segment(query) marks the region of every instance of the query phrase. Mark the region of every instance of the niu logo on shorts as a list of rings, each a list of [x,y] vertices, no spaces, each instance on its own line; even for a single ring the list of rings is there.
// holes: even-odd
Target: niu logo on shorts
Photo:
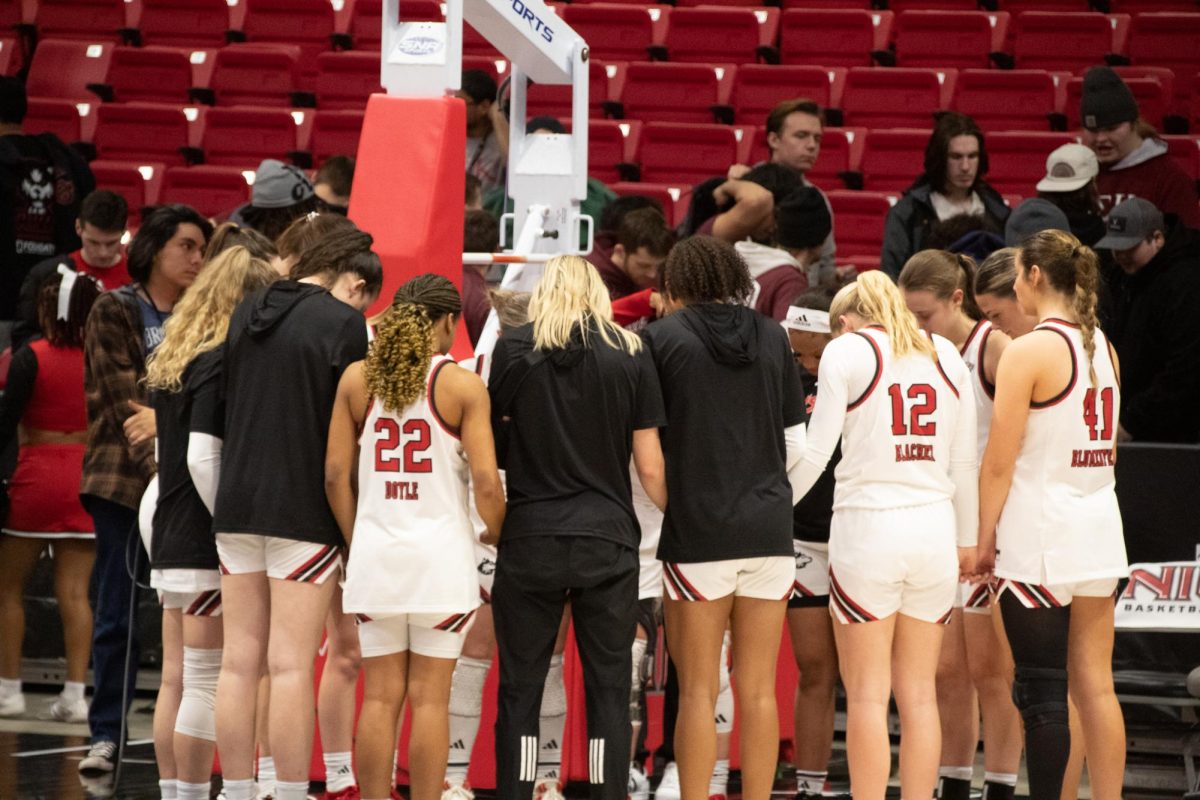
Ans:
[[[812,557],[803,553],[797,553],[795,556],[796,569],[799,570],[805,567],[813,561]]]

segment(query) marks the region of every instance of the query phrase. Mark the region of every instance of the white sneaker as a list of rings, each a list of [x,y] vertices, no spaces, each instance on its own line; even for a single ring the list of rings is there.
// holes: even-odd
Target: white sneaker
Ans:
[[[650,783],[642,767],[637,764],[631,764],[629,775],[628,790],[628,800],[649,800],[650,788]]]
[[[71,723],[82,723],[87,721],[89,708],[87,701],[83,698],[71,700],[66,698],[60,694],[55,700],[49,711],[50,715],[54,720]]]
[[[444,785],[443,791],[441,795],[441,800],[475,800],[475,795],[468,785],[451,783],[447,781]]]
[[[654,793],[656,800],[681,800],[681,790],[679,780],[678,768],[676,762],[669,762],[664,769],[662,778],[657,788]]]
[[[17,692],[12,694],[0,695],[0,717],[14,717],[23,715],[26,710],[26,702],[23,693]]]
[[[116,744],[110,741],[100,741],[91,745],[86,757],[82,759],[79,765],[79,772],[88,775],[99,775],[103,773],[110,773],[114,771],[117,748]]]
[[[545,778],[535,784],[534,791],[534,800],[565,800],[560,784],[556,778]]]

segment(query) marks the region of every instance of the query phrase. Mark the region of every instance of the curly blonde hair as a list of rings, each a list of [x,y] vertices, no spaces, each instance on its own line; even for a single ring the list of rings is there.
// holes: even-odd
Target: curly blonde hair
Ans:
[[[174,392],[182,391],[182,377],[189,363],[199,355],[217,347],[225,340],[233,311],[247,294],[271,284],[280,277],[265,260],[253,256],[247,248],[239,245],[223,251],[202,269],[195,281],[180,300],[164,327],[164,339],[149,360],[145,380],[146,388]]]
[[[379,399],[385,411],[399,412],[421,397],[425,391],[426,372],[434,352],[433,326],[447,315],[458,316],[461,312],[461,297],[452,282],[440,275],[424,274],[411,279],[400,287],[394,296],[392,305],[379,321],[364,364],[364,373],[370,394]]]

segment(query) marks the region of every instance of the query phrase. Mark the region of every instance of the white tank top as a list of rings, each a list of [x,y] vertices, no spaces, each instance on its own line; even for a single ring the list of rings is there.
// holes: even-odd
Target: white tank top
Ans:
[[[978,454],[981,458],[987,444],[993,412],[994,398],[994,387],[987,379],[985,372],[985,357],[988,340],[992,332],[992,324],[988,321],[982,320],[977,322],[960,351],[962,358],[975,380],[974,393],[978,434]]]
[[[835,471],[836,482],[834,508],[888,509],[952,500],[956,488],[949,474],[954,447],[964,447],[958,421],[965,405],[960,398],[972,403],[969,372],[953,344],[939,336],[932,336],[938,357],[937,363],[926,354],[911,354],[896,360],[892,355],[887,335],[881,328],[869,327],[835,340],[828,347],[847,341],[822,357],[822,366],[830,356],[861,360],[849,374],[874,375],[870,382],[851,382],[843,430],[842,457]],[[974,447],[973,427],[967,437],[966,446]],[[968,450],[967,456],[972,462],[976,454]],[[864,339],[869,348],[860,346]]]
[[[1128,575],[1128,568],[1120,511],[1116,500],[1113,444],[1120,413],[1120,390],[1107,339],[1098,328],[1095,332],[1095,356],[1096,388],[1090,383],[1087,359],[1078,325],[1050,318],[1037,326],[1038,330],[1052,330],[1065,340],[1072,358],[1072,378],[1062,393],[1047,402],[1032,403],[1010,490],[998,524],[996,576],[1024,582],[1049,585]]]
[[[454,360],[437,354],[431,361],[424,395],[399,413],[384,410],[381,403],[373,397],[360,438],[357,514],[349,553],[343,603],[346,612],[381,616],[408,613],[464,613],[479,605],[479,591],[474,554],[474,533],[468,509],[468,466],[458,433],[444,424],[433,405],[433,389],[440,369]]]

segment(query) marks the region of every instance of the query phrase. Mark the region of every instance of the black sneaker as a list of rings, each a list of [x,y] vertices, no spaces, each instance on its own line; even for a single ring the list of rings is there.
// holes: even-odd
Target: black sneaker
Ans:
[[[100,741],[92,744],[86,756],[81,761],[78,768],[80,773],[86,775],[97,775],[114,772],[117,749],[116,744],[110,741]]]

